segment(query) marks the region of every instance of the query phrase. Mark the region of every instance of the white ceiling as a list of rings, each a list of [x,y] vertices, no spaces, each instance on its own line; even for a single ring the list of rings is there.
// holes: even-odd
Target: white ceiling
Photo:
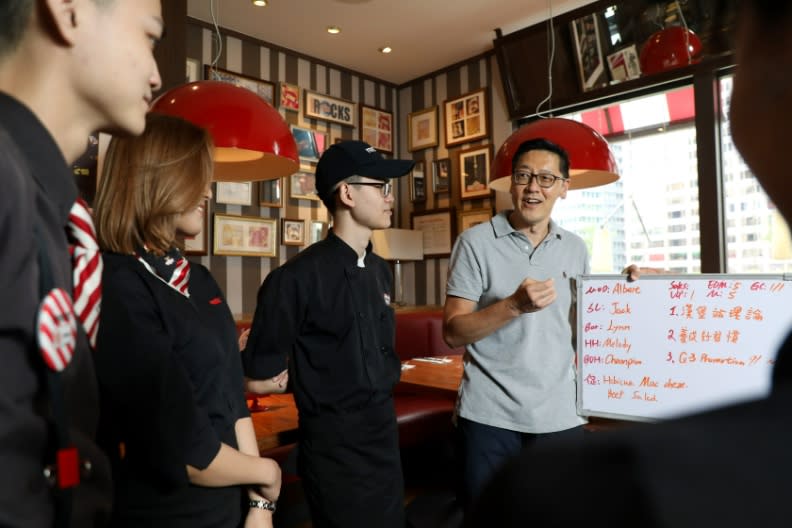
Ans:
[[[267,7],[255,7],[250,0],[188,0],[188,16],[212,23],[210,3],[214,5],[215,17],[219,26],[395,84],[401,84],[490,50],[497,27],[507,34],[547,19],[550,13],[557,15],[589,3],[594,0],[270,0]],[[326,26],[337,25],[343,30],[338,36],[326,33]],[[377,50],[386,45],[394,49],[386,56]]]

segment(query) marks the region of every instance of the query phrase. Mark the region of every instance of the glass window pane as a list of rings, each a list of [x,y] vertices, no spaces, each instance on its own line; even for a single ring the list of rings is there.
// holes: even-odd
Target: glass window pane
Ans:
[[[722,173],[724,197],[724,213],[726,225],[727,260],[727,273],[778,273],[792,271],[792,248],[788,226],[740,155],[732,141],[729,125],[728,113],[732,89],[732,76],[720,78],[721,120],[721,133]]]
[[[620,180],[607,186],[568,192],[567,199],[557,201],[553,217],[561,226],[579,234],[588,243],[593,272],[618,273],[628,264],[659,268],[676,273],[694,273],[700,271],[700,247],[698,205],[697,163],[692,86],[634,99],[610,106],[565,116],[583,122],[596,129],[608,139],[618,165]]]

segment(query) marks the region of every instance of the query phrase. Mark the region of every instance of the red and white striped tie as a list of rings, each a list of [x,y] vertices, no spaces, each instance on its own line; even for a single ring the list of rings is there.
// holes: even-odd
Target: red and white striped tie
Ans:
[[[183,295],[189,298],[189,291],[188,291],[190,271],[189,262],[186,258],[182,257],[177,261],[171,280],[170,279],[169,284]]]
[[[74,310],[83,327],[92,348],[95,348],[99,322],[99,316],[101,301],[101,278],[103,265],[96,238],[94,226],[87,204],[79,197],[70,211],[67,232],[70,244],[70,253],[72,258],[73,276],[73,290]]]

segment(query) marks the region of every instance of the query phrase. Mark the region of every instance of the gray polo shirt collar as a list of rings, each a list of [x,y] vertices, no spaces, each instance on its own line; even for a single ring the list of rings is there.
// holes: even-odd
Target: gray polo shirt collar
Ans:
[[[497,239],[518,232],[509,222],[508,217],[513,210],[507,210],[499,213],[493,217],[491,222]],[[556,223],[550,218],[548,238],[554,237],[560,239],[561,239],[563,235],[562,231]]]

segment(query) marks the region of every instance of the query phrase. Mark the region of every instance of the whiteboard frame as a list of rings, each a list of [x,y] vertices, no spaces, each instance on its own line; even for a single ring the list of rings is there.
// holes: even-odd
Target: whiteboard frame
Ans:
[[[605,280],[626,281],[626,274],[587,274],[576,277],[576,348],[575,353],[577,361],[576,376],[576,386],[577,396],[576,400],[577,414],[582,417],[599,417],[620,420],[655,423],[666,420],[645,416],[630,415],[600,411],[584,408],[583,395],[583,369],[579,366],[583,365],[583,342],[584,336],[581,313],[584,314],[583,296],[584,281],[591,280],[601,281]],[[770,280],[779,281],[792,281],[792,273],[783,273],[781,274],[651,274],[641,275],[640,279],[630,284],[639,284],[643,281],[652,280],[662,280],[666,281],[677,280],[735,280],[748,281],[753,280],[766,281]]]

